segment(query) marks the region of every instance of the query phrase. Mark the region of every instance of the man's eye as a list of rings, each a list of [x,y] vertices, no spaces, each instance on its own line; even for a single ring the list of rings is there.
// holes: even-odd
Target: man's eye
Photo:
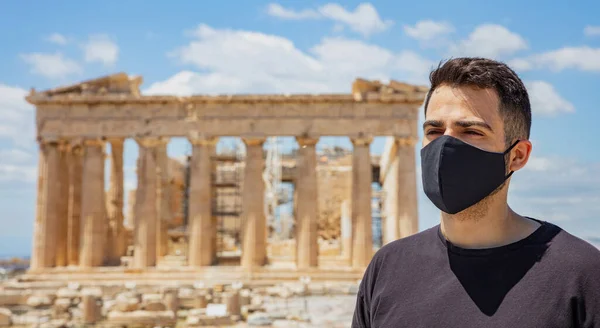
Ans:
[[[466,134],[474,135],[483,136],[483,134],[477,131],[469,130],[470,131],[465,131]]]
[[[426,135],[431,135],[438,134],[441,132],[439,131],[434,130],[430,130],[426,132]]]

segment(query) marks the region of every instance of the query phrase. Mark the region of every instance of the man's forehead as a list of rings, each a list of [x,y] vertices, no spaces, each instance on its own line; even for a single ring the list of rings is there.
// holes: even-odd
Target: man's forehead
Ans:
[[[501,119],[499,113],[499,99],[495,90],[476,88],[466,86],[462,87],[452,87],[443,85],[439,87],[432,93],[426,114],[426,119],[431,120],[473,120],[485,122],[491,126],[495,124],[501,124]]]

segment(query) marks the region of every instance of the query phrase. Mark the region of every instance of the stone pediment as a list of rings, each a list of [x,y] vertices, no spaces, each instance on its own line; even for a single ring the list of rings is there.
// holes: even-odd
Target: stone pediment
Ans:
[[[48,97],[66,95],[94,95],[117,94],[122,94],[138,96],[140,95],[139,87],[143,80],[141,76],[135,76],[131,77],[122,72],[94,79],[81,82],[73,85],[60,87],[40,92],[33,90],[31,91],[30,95],[42,95]]]
[[[393,80],[391,80],[387,85],[377,80],[369,80],[361,78],[356,78],[352,86],[352,93],[355,98],[368,99],[372,97],[378,97],[379,95],[400,94],[411,96],[424,97],[427,92],[428,92],[429,88],[425,86],[421,86],[413,85]]]

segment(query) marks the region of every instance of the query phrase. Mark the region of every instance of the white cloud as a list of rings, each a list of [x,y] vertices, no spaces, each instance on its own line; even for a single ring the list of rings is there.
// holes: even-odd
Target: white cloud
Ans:
[[[512,180],[509,202],[518,213],[550,221],[570,221],[560,224],[571,224],[570,228],[577,230],[577,220],[595,220],[597,215],[600,211],[600,163],[583,163],[570,159],[556,156],[548,157],[540,157],[532,156],[524,169],[514,174]]]
[[[8,140],[19,146],[30,145],[34,140],[34,131],[35,122],[33,106],[27,103],[24,98],[27,94],[26,90],[16,87],[0,84],[0,116],[3,120],[0,120],[0,141],[4,140]]]
[[[534,115],[547,116],[555,116],[561,113],[573,113],[575,109],[573,104],[563,98],[552,85],[544,81],[531,81],[526,83],[526,85],[530,99],[532,111]]]
[[[525,59],[521,58],[514,58],[516,59],[509,60],[506,64],[513,69],[519,71],[523,71],[532,69],[532,63],[529,61]]]
[[[600,72],[600,48],[592,48],[588,46],[583,46],[579,47],[566,47],[543,53],[530,56],[526,58],[518,59],[520,61],[527,64],[521,69],[548,68],[554,71],[561,71],[567,69],[577,69],[583,71],[587,71]]]
[[[59,45],[66,45],[68,42],[67,38],[63,35],[58,33],[53,33],[46,38],[46,41]]]
[[[349,12],[340,5],[331,3],[319,8],[320,13],[324,16],[333,20],[347,24],[351,29],[366,36],[376,33],[385,31],[393,25],[393,21],[389,20],[382,20],[374,6],[369,3],[361,3],[353,12]]]
[[[305,9],[300,11],[296,11],[289,9],[285,8],[279,4],[272,3],[268,5],[267,10],[268,14],[272,16],[284,19],[296,20],[311,19],[320,18],[321,16],[317,11],[310,9]]]
[[[0,182],[4,182],[11,181],[31,183],[35,182],[37,177],[37,170],[36,166],[10,165],[0,164]]]
[[[218,94],[223,93],[228,94],[235,93],[241,90],[248,90],[253,88],[249,81],[245,81],[235,76],[219,73],[200,74],[190,71],[182,71],[165,80],[151,84],[148,89],[144,90],[144,94],[169,94],[183,96],[196,93],[211,94]]]
[[[325,38],[307,52],[302,51],[286,38],[257,32],[238,30],[214,29],[206,25],[201,25],[191,33],[195,37],[190,43],[171,52],[170,56],[185,64],[191,65],[204,72],[183,71],[162,82],[153,83],[145,92],[154,94],[161,93],[174,93],[180,95],[194,93],[242,93],[246,92],[263,93],[306,93],[349,92],[353,80],[357,77],[386,80],[392,77],[402,81],[425,83],[432,63],[414,53],[408,52],[393,53],[387,49],[361,41],[342,38]]]
[[[584,28],[584,35],[589,36],[600,36],[600,26],[593,26],[589,25]]]
[[[490,58],[496,58],[513,54],[517,52],[528,48],[527,42],[517,33],[512,32],[503,26],[495,24],[485,24],[479,26],[469,35],[467,39],[461,41],[451,46],[450,51],[452,55],[473,56],[478,56]]]
[[[49,53],[36,53],[22,54],[21,57],[24,61],[30,65],[30,73],[41,75],[48,78],[63,78],[70,75],[81,74],[83,71],[80,65],[75,61],[65,57],[60,51],[53,54]]]
[[[541,172],[549,170],[552,168],[553,162],[551,159],[543,157],[535,157],[531,156],[527,164],[524,168],[524,170],[539,171]]]
[[[350,40],[342,38],[324,38],[319,45],[314,46],[311,50],[317,57],[318,61],[324,70],[331,70],[337,72],[351,72],[358,75],[369,74],[376,72],[377,78],[382,78],[381,74],[385,74],[382,69],[384,67],[390,67],[393,63],[395,56],[391,51],[381,47],[356,40]]]
[[[322,18],[329,19],[335,22],[343,24],[347,26],[352,30],[366,37],[376,33],[382,32],[390,28],[394,24],[392,20],[383,20],[379,15],[375,7],[369,3],[361,3],[353,11],[349,11],[339,4],[335,3],[328,3],[316,9],[305,9],[297,11],[285,8],[277,3],[273,3],[267,6],[267,13],[272,16],[284,19],[294,20],[317,19]],[[336,26],[336,30],[340,30],[340,26]]]
[[[96,35],[91,35],[88,40],[83,46],[84,54],[84,58],[86,62],[99,62],[106,66],[110,66],[115,64],[117,60],[119,52],[119,48],[117,44],[108,36],[104,34],[98,34]]]
[[[435,64],[433,61],[426,59],[422,57],[418,54],[414,52],[410,51],[404,51],[396,56],[395,61],[395,67],[404,72],[408,72],[412,78],[408,79],[414,83],[423,84],[423,85],[428,84],[428,74],[432,69]]]
[[[446,22],[438,22],[431,20],[421,20],[413,26],[405,25],[403,29],[406,34],[411,37],[420,41],[430,41],[442,36],[449,34],[455,31],[454,27],[450,23]]]
[[[15,182],[35,182],[36,172],[34,147],[35,143],[35,121],[33,107],[27,103],[24,98],[27,93],[24,89],[16,87],[0,84],[0,117],[3,117],[0,121],[0,182],[12,181]]]
[[[8,161],[15,163],[25,163],[30,162],[33,158],[32,154],[29,152],[19,149],[15,148],[13,149],[0,149],[0,161],[5,161],[5,159]]]

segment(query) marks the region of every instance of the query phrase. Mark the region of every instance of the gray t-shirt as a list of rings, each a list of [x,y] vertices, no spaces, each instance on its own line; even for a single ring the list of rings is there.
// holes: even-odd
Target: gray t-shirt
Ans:
[[[465,249],[452,244],[442,236],[439,225],[415,235],[395,241],[383,247],[377,252],[366,270],[359,289],[352,327],[357,328],[375,327],[446,328],[564,328],[571,327],[600,328],[600,250],[548,222],[538,221],[542,225],[529,236],[517,242],[500,247],[484,249]]]

